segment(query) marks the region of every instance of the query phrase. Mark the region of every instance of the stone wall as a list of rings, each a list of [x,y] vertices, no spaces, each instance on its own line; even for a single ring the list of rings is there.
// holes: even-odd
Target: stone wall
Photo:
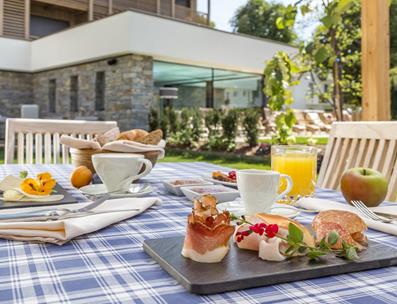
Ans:
[[[11,72],[5,71],[0,71],[0,115],[7,117],[20,117],[20,109],[22,104],[29,104],[33,103],[32,86],[32,75],[28,73]]]
[[[33,74],[33,94],[35,103],[39,104],[40,110],[40,117],[67,119],[87,119],[116,120],[122,130],[134,128],[148,128],[148,114],[153,98],[152,57],[136,55],[127,55],[116,58],[117,63],[109,64],[109,59],[58,69]],[[105,111],[95,111],[95,81],[97,72],[105,72]],[[72,76],[78,76],[78,112],[71,112],[71,95],[70,85]],[[49,83],[50,79],[56,79],[56,113],[49,113]]]

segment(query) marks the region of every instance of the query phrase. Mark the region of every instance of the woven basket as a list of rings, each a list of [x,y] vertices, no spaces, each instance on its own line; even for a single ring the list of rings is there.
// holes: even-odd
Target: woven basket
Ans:
[[[122,152],[118,152],[102,150],[101,151],[88,149],[78,149],[70,148],[71,159],[72,163],[75,167],[81,166],[85,166],[90,169],[95,174],[95,170],[93,166],[92,159],[91,160],[92,155],[100,153],[124,153]],[[141,154],[147,159],[151,161],[153,167],[154,167],[157,161],[160,154],[160,152],[156,151],[148,151],[150,152],[132,153],[135,154]],[[145,168],[143,167],[140,172],[143,172]]]

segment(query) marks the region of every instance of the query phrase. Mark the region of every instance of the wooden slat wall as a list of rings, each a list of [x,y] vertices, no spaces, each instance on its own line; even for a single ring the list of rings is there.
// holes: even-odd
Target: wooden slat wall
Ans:
[[[24,19],[24,0],[5,0],[4,3],[4,25],[3,30],[4,36],[9,36],[19,38],[24,38],[24,26],[25,28]]]

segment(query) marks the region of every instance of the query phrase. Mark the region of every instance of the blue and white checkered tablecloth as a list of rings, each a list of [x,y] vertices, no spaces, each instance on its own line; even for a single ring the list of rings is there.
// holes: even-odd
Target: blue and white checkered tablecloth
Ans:
[[[91,234],[80,237],[62,246],[12,241],[0,240],[0,303],[191,303],[362,303],[397,303],[397,266],[367,271],[237,291],[206,296],[191,295],[142,250],[143,239],[160,238],[184,234],[187,214],[191,211],[191,203],[184,198],[171,195],[167,193],[161,183],[164,179],[178,177],[191,177],[222,168],[211,164],[198,163],[161,163],[156,166],[150,175],[142,180],[152,184],[163,201],[162,206],[156,206],[138,216]],[[80,201],[86,200],[77,190],[73,190],[69,182],[70,166],[58,165],[49,166],[41,165],[1,165],[0,170],[0,177],[10,174],[17,174],[22,170],[27,170],[32,174],[49,170],[63,187],[67,188]],[[397,248],[397,237],[369,230],[368,237]],[[340,195],[334,191],[319,190],[318,197],[340,200]],[[310,223],[313,215],[303,214],[296,219],[304,223]]]

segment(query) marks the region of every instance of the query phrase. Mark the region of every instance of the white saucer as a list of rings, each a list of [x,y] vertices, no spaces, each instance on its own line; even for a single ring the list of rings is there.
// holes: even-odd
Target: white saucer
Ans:
[[[143,196],[152,192],[153,192],[153,188],[149,185],[145,184],[131,184],[131,185],[127,192],[113,193],[112,192],[111,197],[138,197]],[[107,192],[106,188],[104,184],[91,184],[80,188],[80,190],[83,194],[97,196],[106,194]]]
[[[218,210],[227,210],[237,216],[241,216],[245,214],[245,209],[243,203],[241,199],[237,200],[218,204],[217,205]],[[300,211],[295,208],[292,206],[285,205],[279,204],[274,204],[270,211],[271,214],[279,215],[290,218],[293,218],[300,214]]]
[[[213,179],[211,175],[203,175],[202,178],[207,181],[211,182],[215,184],[220,184],[226,186],[237,188],[237,182],[230,182],[222,181],[215,179]]]

